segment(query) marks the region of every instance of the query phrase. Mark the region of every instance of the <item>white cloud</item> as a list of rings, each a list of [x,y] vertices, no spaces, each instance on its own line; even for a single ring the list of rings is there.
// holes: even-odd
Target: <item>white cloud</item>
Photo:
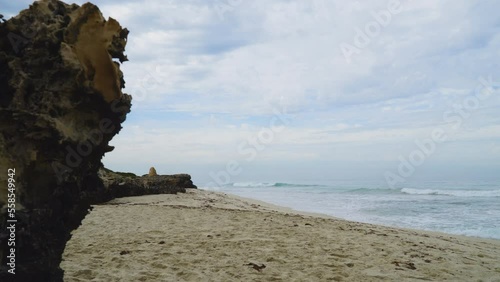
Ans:
[[[276,105],[286,105],[289,113],[294,117],[287,130],[278,136],[255,162],[274,160],[284,166],[300,163],[300,158],[337,164],[353,158],[363,168],[363,161],[390,161],[413,150],[415,138],[427,137],[434,128],[444,125],[443,114],[472,95],[479,82],[478,77],[492,75],[494,81],[500,81],[500,77],[495,77],[499,68],[500,30],[496,14],[500,4],[494,1],[401,1],[402,12],[392,15],[389,23],[352,57],[351,63],[347,62],[340,48],[341,43],[354,44],[358,32],[376,20],[374,14],[386,12],[389,0],[365,1],[329,1],[323,0],[301,1],[244,1],[221,10],[220,1],[95,1],[106,16],[112,16],[131,30],[127,50],[131,61],[123,65],[128,92],[135,97],[133,112],[122,133],[113,141],[118,149],[106,157],[105,163],[113,165],[125,162],[129,154],[135,159],[156,160],[169,166],[194,167],[200,164],[224,163],[238,157],[237,144],[268,125]],[[497,93],[480,103],[453,138],[454,142],[442,146],[436,158],[450,162],[463,153],[469,161],[489,159],[491,155],[479,153],[489,147],[493,153],[498,151],[496,142],[486,147],[479,145],[497,138],[500,102]]]

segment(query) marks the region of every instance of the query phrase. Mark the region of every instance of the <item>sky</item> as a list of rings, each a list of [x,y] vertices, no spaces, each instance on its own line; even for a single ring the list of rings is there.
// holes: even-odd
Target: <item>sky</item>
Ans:
[[[102,160],[109,169],[145,174],[153,165],[160,174],[189,173],[199,187],[218,186],[241,181],[378,180],[392,186],[420,180],[500,180],[500,30],[500,1],[432,0],[373,0],[367,1],[307,0],[186,0],[96,1],[104,16],[114,18],[130,30],[126,51],[129,61],[121,66],[126,82],[124,92],[133,95],[133,107],[121,131],[110,143],[117,148]],[[32,1],[0,1],[0,12],[8,18],[27,7]]]

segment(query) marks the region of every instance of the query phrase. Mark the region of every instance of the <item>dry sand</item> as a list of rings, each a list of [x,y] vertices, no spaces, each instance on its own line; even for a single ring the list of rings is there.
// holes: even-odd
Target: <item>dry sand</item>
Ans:
[[[314,216],[227,194],[190,189],[188,193],[175,195],[154,195],[116,199],[105,204],[95,206],[93,211],[85,218],[81,227],[73,232],[73,237],[67,244],[61,267],[65,270],[65,281],[446,281],[500,281],[500,241],[456,236],[439,233],[402,229],[346,221],[325,216]],[[252,264],[259,266],[265,265],[264,269],[255,269]]]

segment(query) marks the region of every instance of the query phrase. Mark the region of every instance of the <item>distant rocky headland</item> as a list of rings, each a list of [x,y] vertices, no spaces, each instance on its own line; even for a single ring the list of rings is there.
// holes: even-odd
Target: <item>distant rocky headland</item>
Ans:
[[[116,198],[134,196],[156,194],[168,194],[185,193],[187,188],[197,188],[193,183],[190,175],[186,174],[166,175],[156,175],[147,174],[142,176],[138,176],[132,173],[128,173],[114,172],[107,169],[103,168],[99,170],[99,176],[103,181],[105,187],[102,200],[107,201]]]
[[[65,245],[70,238],[71,231],[77,228],[93,204],[109,200],[116,197],[149,194],[185,192],[185,188],[195,187],[187,174],[168,176],[155,175],[141,176],[113,172],[103,168],[101,161],[104,154],[114,149],[108,143],[121,129],[124,121],[131,108],[131,96],[122,92],[125,82],[119,65],[128,60],[124,53],[129,31],[112,18],[106,20],[95,5],[88,3],[81,6],[74,4],[70,5],[54,0],[44,0],[35,2],[16,16],[0,23],[0,165],[0,207],[0,281],[62,281],[63,273],[59,266]]]

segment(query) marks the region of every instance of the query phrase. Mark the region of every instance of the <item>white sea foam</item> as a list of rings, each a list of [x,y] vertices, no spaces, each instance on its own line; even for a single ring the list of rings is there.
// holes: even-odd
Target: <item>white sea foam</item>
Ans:
[[[425,189],[404,188],[400,190],[402,193],[416,195],[443,195],[461,197],[500,197],[500,190],[447,190]]]
[[[411,183],[408,187],[400,189],[389,189],[382,183],[357,182],[353,181],[331,182],[300,184],[292,182],[272,182],[254,181],[233,183],[220,188],[222,191],[260,200],[302,211],[321,213],[356,221],[447,232],[451,233],[500,239],[499,229],[495,227],[500,220],[500,186],[498,182],[433,182]]]
[[[237,187],[271,187],[276,185],[278,183],[270,182],[236,182],[238,183],[233,183],[232,186]]]
[[[275,182],[237,182],[229,185],[229,186],[236,187],[257,187],[255,188],[264,187],[321,187],[325,185],[315,184],[297,184],[293,183]]]

